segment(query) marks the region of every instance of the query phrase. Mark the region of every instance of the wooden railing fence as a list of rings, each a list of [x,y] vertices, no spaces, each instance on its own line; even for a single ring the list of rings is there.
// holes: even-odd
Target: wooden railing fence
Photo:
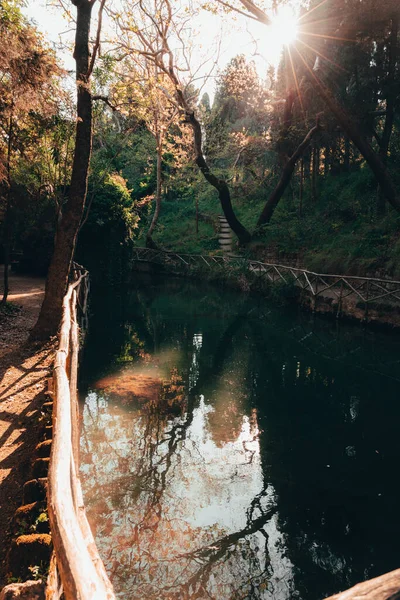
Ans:
[[[86,517],[79,475],[79,409],[77,395],[78,354],[79,348],[77,308],[81,307],[81,312],[85,312],[88,294],[88,274],[80,265],[75,265],[73,271],[73,279],[64,298],[60,339],[53,372],[53,437],[49,468],[47,501],[54,551],[47,584],[46,600],[59,600],[62,596],[66,600],[114,600],[115,596],[97,549],[91,530]]]
[[[133,260],[169,266],[178,270],[221,269],[225,271],[246,270],[273,283],[292,283],[304,290],[315,300],[319,297],[330,297],[337,301],[339,313],[344,299],[351,297],[357,301],[361,301],[366,309],[373,304],[384,301],[396,305],[400,305],[400,281],[395,280],[353,276],[316,273],[305,269],[278,264],[261,262],[240,257],[216,256],[208,256],[189,254],[165,252],[144,248],[135,248],[133,252]]]

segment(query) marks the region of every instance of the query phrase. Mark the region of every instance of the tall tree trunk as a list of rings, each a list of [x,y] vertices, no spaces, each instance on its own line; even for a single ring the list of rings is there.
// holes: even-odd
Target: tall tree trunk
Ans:
[[[364,158],[374,174],[378,182],[387,201],[400,213],[400,197],[397,193],[394,183],[385,165],[382,161],[380,157],[373,149],[363,134],[360,127],[356,122],[339,104],[331,91],[314,72],[311,72],[310,80],[315,90],[334,115],[342,129],[349,137],[353,143],[358,149]]]
[[[319,149],[314,143],[312,150],[312,201],[314,204],[317,200],[317,177],[319,170]]]
[[[329,171],[331,175],[338,175],[339,171],[338,166],[338,136],[336,130],[332,132],[331,137],[330,158],[329,167]]]
[[[192,128],[194,137],[195,161],[206,180],[217,190],[222,210],[229,225],[238,238],[241,245],[246,245],[251,239],[251,235],[237,218],[232,206],[229,188],[225,181],[215,176],[211,171],[203,153],[202,144],[202,133],[201,126],[194,112],[187,103],[174,69],[172,56],[172,52],[168,50],[170,58],[168,72],[170,79],[174,86],[179,106],[184,110],[187,121]],[[168,49],[166,40],[163,41]]]
[[[152,235],[157,224],[160,212],[161,207],[162,185],[162,159],[163,143],[161,134],[157,133],[156,135],[157,145],[157,152],[156,175],[156,193],[155,198],[156,204],[155,209],[151,223],[148,231],[146,237],[146,247],[151,248],[155,248],[157,247],[152,238]]]
[[[389,51],[388,80],[388,91],[386,99],[386,113],[385,122],[380,145],[379,154],[382,161],[386,166],[391,136],[394,122],[396,98],[395,79],[395,75],[398,51],[398,43],[399,21],[398,15],[394,14],[391,21],[391,27]],[[384,191],[380,185],[378,190],[377,205],[377,211],[378,215],[385,215],[385,196]]]
[[[300,195],[299,202],[299,217],[302,218],[303,214],[303,203],[304,183],[304,156],[301,157],[300,172],[300,190],[299,197]]]
[[[330,158],[331,149],[329,144],[328,143],[325,147],[324,154],[324,175],[325,177],[329,174]]]
[[[344,169],[345,173],[350,171],[350,149],[351,147],[349,138],[346,134],[344,137]]]
[[[11,170],[11,157],[12,149],[13,127],[13,114],[10,115],[8,133],[7,156],[6,170],[7,175],[6,205],[4,223],[4,277],[3,281],[4,289],[1,304],[6,304],[9,292],[9,275],[10,257],[11,243],[12,213]]]
[[[304,170],[304,182],[306,182],[310,179],[311,165],[311,155],[310,150],[308,147],[303,154]]]
[[[56,334],[61,319],[63,299],[68,282],[68,278],[86,198],[88,173],[92,142],[92,101],[89,82],[90,76],[89,68],[90,64],[89,39],[91,15],[94,0],[72,0],[77,8],[77,14],[74,57],[76,64],[77,105],[77,117],[75,147],[69,195],[57,228],[54,250],[46,282],[45,296],[39,317],[31,336],[36,339],[43,339]]]
[[[276,207],[283,195],[291,179],[297,161],[303,154],[316,132],[320,130],[320,126],[318,122],[308,133],[302,142],[287,162],[284,168],[279,181],[277,185],[271,194],[257,222],[257,227],[259,227],[270,222],[270,220]]]

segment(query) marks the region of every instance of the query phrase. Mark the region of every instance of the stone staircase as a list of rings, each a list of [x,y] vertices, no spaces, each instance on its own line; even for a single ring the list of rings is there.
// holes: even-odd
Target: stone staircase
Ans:
[[[235,256],[233,252],[233,233],[225,217],[223,216],[219,216],[219,241],[220,247],[224,255],[229,256]]]

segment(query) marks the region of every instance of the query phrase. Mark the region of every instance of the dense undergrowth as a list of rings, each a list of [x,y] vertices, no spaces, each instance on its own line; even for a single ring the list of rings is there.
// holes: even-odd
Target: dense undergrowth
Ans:
[[[376,215],[377,187],[374,178],[367,167],[355,172],[328,177],[319,181],[317,201],[311,202],[311,190],[305,190],[301,215],[299,208],[299,192],[296,180],[276,210],[270,223],[257,232],[249,247],[239,250],[241,254],[262,260],[296,260],[299,264],[317,272],[338,273],[375,276],[387,275],[400,279],[400,218],[389,205],[384,216]],[[158,245],[166,250],[191,253],[219,253],[217,214],[222,214],[216,194],[209,186],[200,183],[196,188],[200,217],[198,234],[196,234],[196,213],[194,202],[187,198],[164,201],[159,224],[155,239]],[[246,227],[253,231],[259,214],[267,197],[268,188],[256,195],[243,197],[238,190],[234,190],[233,199],[235,210]],[[214,225],[203,221],[204,216],[214,217]]]

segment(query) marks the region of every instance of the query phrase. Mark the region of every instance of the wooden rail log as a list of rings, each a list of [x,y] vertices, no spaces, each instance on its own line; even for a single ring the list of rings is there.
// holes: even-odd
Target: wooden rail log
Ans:
[[[400,569],[398,569],[370,580],[360,583],[353,587],[328,598],[325,600],[393,600],[400,599]]]
[[[149,250],[144,248],[134,248],[133,255],[135,260],[170,266],[174,264],[179,266],[179,262],[185,265],[202,266],[207,265],[210,269],[216,266],[248,268],[249,271],[265,277],[272,282],[279,281],[287,282],[291,280],[296,285],[307,291],[314,298],[325,295],[330,295],[340,302],[345,298],[351,297],[362,302],[366,305],[384,299],[395,305],[400,304],[400,282],[395,280],[363,277],[350,275],[320,274],[304,269],[287,265],[268,263],[243,258],[223,256],[207,256]]]
[[[47,498],[49,517],[57,567],[59,572],[65,600],[114,600],[115,596],[97,549],[86,517],[78,471],[79,429],[77,395],[76,387],[77,383],[78,330],[76,320],[77,289],[87,274],[82,271],[76,281],[70,285],[64,299],[59,348],[56,354],[53,378],[54,387],[53,440],[50,462]],[[54,569],[52,570],[52,582],[48,587],[47,600],[57,600],[60,596],[60,587],[54,584]]]

